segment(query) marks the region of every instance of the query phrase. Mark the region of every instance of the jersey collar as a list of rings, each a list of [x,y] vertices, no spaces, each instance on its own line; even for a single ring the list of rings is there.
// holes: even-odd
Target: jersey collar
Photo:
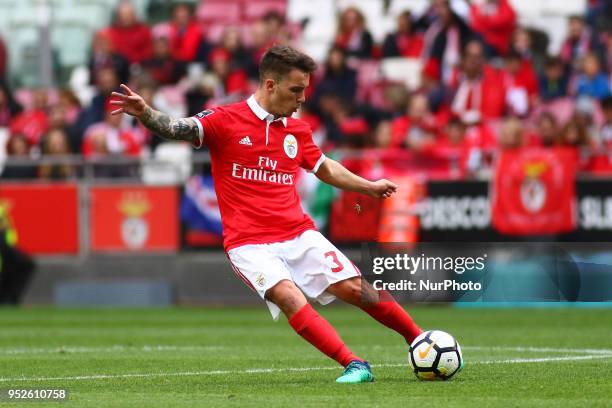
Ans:
[[[251,95],[247,100],[247,104],[256,116],[261,120],[265,120],[269,123],[280,120],[286,128],[287,125],[287,118],[285,117],[275,119],[273,115],[268,112],[262,107],[258,103],[255,99],[255,95]]]

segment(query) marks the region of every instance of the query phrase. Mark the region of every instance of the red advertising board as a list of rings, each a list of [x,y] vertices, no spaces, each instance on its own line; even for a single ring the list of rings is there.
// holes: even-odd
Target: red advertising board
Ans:
[[[78,191],[76,184],[17,184],[2,182],[0,186],[0,205],[7,214],[18,234],[18,247],[31,254],[75,254],[79,251],[78,240]]]
[[[177,251],[179,243],[178,202],[178,189],[174,187],[162,187],[135,185],[124,186],[99,186],[91,187],[90,192],[91,205],[90,210],[90,242],[92,251],[139,251],[143,252],[158,251]]]

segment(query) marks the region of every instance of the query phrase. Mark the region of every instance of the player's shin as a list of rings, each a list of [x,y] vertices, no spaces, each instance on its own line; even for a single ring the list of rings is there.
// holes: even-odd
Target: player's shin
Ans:
[[[310,304],[307,304],[289,318],[289,323],[297,333],[323,353],[336,361],[344,367],[348,365],[353,360],[363,360],[354,355],[351,351],[345,344],[331,324],[318,314]]]
[[[379,291],[379,298],[378,302],[361,305],[361,309],[367,313],[377,321],[395,331],[404,337],[409,345],[422,331],[415,323],[408,313],[403,309],[387,291]]]

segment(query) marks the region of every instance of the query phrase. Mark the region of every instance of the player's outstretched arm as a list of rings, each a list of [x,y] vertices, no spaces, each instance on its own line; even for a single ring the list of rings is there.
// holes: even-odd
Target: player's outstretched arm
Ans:
[[[348,170],[342,165],[336,161],[329,158],[326,158],[315,174],[320,180],[335,187],[345,190],[357,192],[377,198],[387,198],[396,192],[398,186],[389,180],[383,179],[372,182],[354,174]]]
[[[198,140],[199,136],[199,132],[197,124],[193,118],[174,118],[162,112],[155,110],[148,106],[142,97],[123,84],[120,85],[124,93],[112,92],[113,99],[111,103],[119,108],[110,113],[114,115],[125,113],[136,117],[142,122],[145,127],[161,137],[171,140],[184,140],[192,143]]]

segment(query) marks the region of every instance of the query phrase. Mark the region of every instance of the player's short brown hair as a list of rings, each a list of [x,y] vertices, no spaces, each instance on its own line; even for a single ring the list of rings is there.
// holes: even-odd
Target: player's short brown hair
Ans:
[[[317,66],[313,59],[309,56],[296,50],[292,47],[281,45],[276,45],[267,50],[260,61],[259,68],[259,75],[262,82],[267,75],[272,75],[279,80],[282,76],[287,75],[293,69],[297,69],[303,72],[310,74],[316,70]]]

